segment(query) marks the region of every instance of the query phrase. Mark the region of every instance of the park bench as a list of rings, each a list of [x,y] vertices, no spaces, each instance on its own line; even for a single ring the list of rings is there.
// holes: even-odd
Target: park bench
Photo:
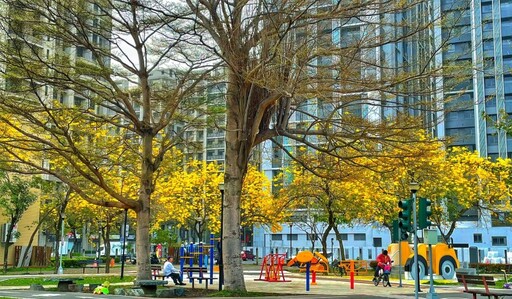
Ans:
[[[473,299],[477,299],[477,295],[481,295],[490,298],[492,297],[496,299],[509,296],[512,296],[512,290],[508,289],[493,289],[488,287],[496,285],[496,281],[492,275],[477,275],[457,274],[457,281],[463,285],[463,292],[468,293],[473,295]],[[479,287],[477,286],[483,286],[483,288]],[[478,287],[472,287],[476,286]]]
[[[96,269],[98,274],[99,274],[100,269],[105,267],[103,264],[102,266],[98,260],[83,260],[85,261],[80,261],[79,263],[82,268],[83,272],[84,275],[85,273],[85,269]]]
[[[213,278],[205,277],[204,274],[208,274],[207,267],[189,266],[183,268],[183,273],[188,275],[187,276],[187,280],[188,278],[192,285],[193,290],[195,287],[195,282],[197,279],[200,284],[204,279],[205,281],[205,288],[208,289],[208,280],[213,280],[217,278]],[[194,278],[193,273],[199,273],[199,276],[195,277]]]
[[[47,279],[47,281],[54,281],[58,282],[57,286],[57,290],[62,292],[66,292],[70,291],[70,287],[68,286],[75,284],[75,281],[82,280],[83,280],[83,278],[75,277],[57,277],[53,278]]]
[[[168,281],[164,280],[135,280],[134,283],[135,286],[139,286],[144,292],[144,294],[156,294],[157,286],[162,286],[167,285]]]
[[[165,278],[166,277],[162,274],[160,274],[161,269],[162,271],[162,266],[160,265],[151,265],[152,279],[157,280],[155,279],[161,278],[163,281]]]

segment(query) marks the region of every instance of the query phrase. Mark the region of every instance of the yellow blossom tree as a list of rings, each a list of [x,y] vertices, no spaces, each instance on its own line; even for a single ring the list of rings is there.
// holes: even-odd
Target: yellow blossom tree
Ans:
[[[220,231],[221,197],[219,186],[223,181],[223,174],[217,164],[198,161],[190,161],[183,171],[174,172],[155,194],[159,205],[157,224],[168,221],[173,222],[180,226],[195,230],[196,237],[201,238],[206,230],[216,234]],[[244,187],[242,191],[242,200],[241,213],[243,226],[262,225],[267,225],[273,230],[279,229],[279,224],[286,215],[285,210],[287,203],[272,196],[270,188],[270,183],[263,173],[259,172],[255,167],[251,166],[244,181]]]
[[[457,223],[465,213],[472,209],[478,210],[480,214],[485,213],[503,213],[511,211],[508,199],[510,195],[507,184],[511,176],[510,159],[493,161],[488,158],[480,157],[477,152],[471,152],[464,148],[454,147],[447,153],[446,164],[438,169],[439,173],[443,175],[442,179],[435,181],[428,181],[419,189],[419,195],[432,199],[434,203],[434,208],[432,217],[433,221],[440,230],[445,241],[449,242],[451,235],[456,228]]]

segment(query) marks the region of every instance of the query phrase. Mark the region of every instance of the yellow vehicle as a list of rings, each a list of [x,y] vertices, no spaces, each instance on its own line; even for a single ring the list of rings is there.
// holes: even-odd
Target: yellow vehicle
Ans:
[[[455,277],[455,271],[460,265],[458,258],[454,249],[445,243],[437,243],[436,245],[432,245],[432,258],[433,264],[429,265],[428,244],[418,243],[418,262],[420,279],[429,274],[429,267],[432,267],[433,273],[441,276],[445,279],[451,279]],[[394,265],[404,266],[404,270],[411,272],[413,278],[415,277],[416,269],[414,266],[414,253],[413,244],[409,244],[406,240],[399,243],[393,243],[388,246],[388,254],[394,262]],[[399,248],[400,250],[400,258],[399,255]]]
[[[319,252],[314,252],[311,261],[310,270],[312,271],[324,273],[328,273],[329,271],[329,266],[328,259],[323,255]],[[305,272],[306,270],[306,264],[304,263],[299,262],[296,257],[295,257],[288,261],[287,266],[291,267],[292,266],[297,266],[300,268],[300,272]]]

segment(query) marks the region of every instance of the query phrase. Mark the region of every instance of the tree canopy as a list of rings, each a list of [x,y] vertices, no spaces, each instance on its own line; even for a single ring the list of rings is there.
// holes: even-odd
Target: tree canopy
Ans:
[[[5,84],[0,91],[0,122],[8,129],[0,141],[1,165],[12,171],[51,174],[89,202],[102,206],[133,210],[137,216],[137,247],[138,279],[150,279],[149,234],[152,196],[156,189],[159,171],[177,144],[188,145],[185,130],[203,126],[203,97],[196,97],[203,81],[214,80],[212,70],[224,66],[223,79],[226,84],[226,126],[225,195],[223,203],[223,249],[226,289],[245,291],[240,258],[232,258],[240,254],[240,233],[243,184],[255,146],[271,142],[295,160],[295,147],[303,145],[354,164],[360,157],[382,156],[382,148],[398,148],[409,142],[423,142],[413,134],[419,127],[432,127],[437,120],[433,116],[442,108],[439,90],[462,81],[471,69],[460,63],[442,67],[436,58],[445,44],[429,33],[435,24],[445,23],[432,13],[426,0],[389,2],[376,0],[327,3],[323,1],[223,1],[209,0],[177,2],[167,1],[116,1],[102,0],[72,1],[22,0],[14,2],[5,0],[1,28],[4,38],[0,45],[0,61]],[[160,66],[174,66],[171,82],[163,89],[152,88],[150,76]],[[427,49],[407,58],[405,48]],[[97,198],[87,191],[92,186],[104,194]],[[408,16],[405,21],[396,21],[398,16]],[[451,80],[439,81],[440,76],[448,76]]]

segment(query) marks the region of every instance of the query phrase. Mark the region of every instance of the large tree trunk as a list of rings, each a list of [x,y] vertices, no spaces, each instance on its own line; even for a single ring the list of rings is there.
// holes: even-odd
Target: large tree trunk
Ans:
[[[148,204],[147,206],[137,213],[136,247],[137,273],[137,280],[147,280],[151,279],[150,267],[150,240],[149,236],[150,216],[150,209]]]
[[[240,199],[243,176],[243,170],[236,160],[237,155],[228,153],[231,149],[227,149],[227,156],[225,174],[225,192],[223,204],[223,217],[222,221],[223,225],[222,254],[224,266],[224,281],[227,290],[242,291],[246,291],[243,275],[239,275],[243,272],[240,254],[241,254],[240,223]]]
[[[150,234],[149,234],[151,218],[150,209],[150,199],[154,188],[153,181],[154,169],[152,143],[154,137],[149,133],[142,138],[142,167],[139,196],[139,205],[136,211],[137,217],[136,244],[137,276],[137,280],[151,280],[150,250]],[[149,112],[144,110],[145,115],[145,119],[150,119]],[[145,91],[147,92],[150,89],[146,87]],[[145,99],[150,99],[146,95]],[[146,105],[149,106],[148,102]]]
[[[223,202],[222,217],[223,232],[222,241],[222,257],[224,266],[224,281],[226,290],[239,291],[246,291],[245,283],[243,273],[241,258],[241,247],[240,224],[241,220],[240,209],[240,202],[243,179],[246,173],[250,150],[251,149],[250,138],[246,138],[248,128],[243,128],[244,121],[244,111],[240,111],[239,107],[245,107],[239,103],[244,103],[246,98],[244,95],[241,83],[237,84],[238,79],[232,72],[229,76],[229,85],[227,95],[226,147],[225,179],[224,180],[225,190]]]
[[[322,248],[322,254],[325,256],[327,256],[328,247],[327,242],[328,244],[328,237],[330,232],[332,228],[331,224],[330,226],[329,224],[322,234],[321,240]]]

